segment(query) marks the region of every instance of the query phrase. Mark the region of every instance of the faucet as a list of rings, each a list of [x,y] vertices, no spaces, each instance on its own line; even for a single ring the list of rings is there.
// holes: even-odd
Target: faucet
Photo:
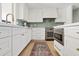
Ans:
[[[14,24],[14,15],[12,13],[8,13],[6,16],[6,24],[8,21],[8,16],[11,15],[12,15],[12,21]]]

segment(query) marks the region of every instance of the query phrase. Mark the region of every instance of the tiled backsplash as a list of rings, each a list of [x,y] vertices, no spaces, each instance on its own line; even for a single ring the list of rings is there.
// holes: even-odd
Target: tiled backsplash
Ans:
[[[32,27],[51,27],[59,25],[63,25],[65,23],[60,22],[62,23],[57,23],[56,24],[55,19],[50,19],[52,20],[48,19],[44,19],[46,20],[43,20],[43,22],[31,22],[30,25]]]
[[[17,19],[16,23],[17,21],[17,25],[24,26],[24,23],[28,24],[26,23],[28,22],[21,20],[23,19]]]
[[[55,20],[51,19],[52,20],[48,19],[42,21],[44,22],[29,22],[28,24],[28,22],[21,19],[17,19],[17,25],[24,26],[25,26],[24,23],[26,23],[26,26],[33,27],[51,27],[59,25],[63,25],[65,23],[60,22],[62,23],[56,23]]]

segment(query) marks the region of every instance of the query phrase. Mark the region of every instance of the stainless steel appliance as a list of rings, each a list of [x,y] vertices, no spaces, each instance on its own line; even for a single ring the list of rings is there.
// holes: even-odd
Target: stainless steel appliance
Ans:
[[[53,35],[54,33],[53,28],[45,28],[45,40],[50,41],[55,40],[53,39]]]
[[[60,44],[64,45],[64,29],[62,28],[58,28],[56,29],[55,27],[54,32],[54,40],[58,41]]]

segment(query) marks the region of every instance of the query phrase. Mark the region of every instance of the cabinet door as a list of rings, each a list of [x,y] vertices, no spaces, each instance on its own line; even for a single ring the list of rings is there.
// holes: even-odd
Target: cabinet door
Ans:
[[[65,45],[65,50],[64,55],[75,56],[79,56],[79,39],[74,38],[69,36],[70,37],[66,36]]]
[[[25,42],[25,46],[27,46],[27,45],[31,40],[31,29],[27,28],[25,28],[25,34],[24,32]]]
[[[10,56],[12,52],[11,49],[11,37],[7,37],[5,38],[0,39],[0,56],[3,55],[7,55],[8,52]]]
[[[17,4],[16,5],[16,18],[19,19],[24,19],[23,15],[24,17],[24,4],[23,3],[19,3]]]
[[[56,18],[57,16],[57,9],[55,8],[44,8],[43,11],[43,18]]]
[[[13,36],[13,55],[17,55],[21,52],[23,48],[22,47],[23,44],[21,35],[15,35],[17,36]]]
[[[71,55],[69,56],[73,55],[71,56],[79,55],[79,49],[78,51],[79,47],[79,26],[74,26],[76,27],[69,27],[65,28],[65,35],[64,39],[65,45],[65,53],[63,54],[67,55]]]
[[[11,36],[11,28],[9,27],[1,27],[0,25],[0,38],[9,37]]]
[[[28,14],[29,10],[28,9],[28,5],[26,4],[24,4],[24,12],[23,10],[24,16],[24,20],[28,22]]]
[[[65,22],[66,20],[65,21],[66,15],[66,9],[64,8],[58,8],[57,10],[57,14],[58,16],[55,20],[55,22]]]
[[[42,39],[45,39],[45,28],[32,28],[32,39],[40,39],[38,40]]]
[[[43,22],[42,15],[42,10],[40,9],[29,9],[29,20],[27,21],[32,22]]]

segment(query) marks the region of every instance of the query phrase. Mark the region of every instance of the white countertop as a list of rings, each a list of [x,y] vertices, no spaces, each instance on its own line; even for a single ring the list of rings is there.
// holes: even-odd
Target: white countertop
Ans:
[[[0,23],[0,26],[7,27],[20,27],[24,28],[28,28],[30,27],[26,27],[17,25],[12,24]]]
[[[75,26],[79,26],[79,22],[76,23],[66,24],[58,26],[54,26],[54,28],[61,28],[68,27]]]

